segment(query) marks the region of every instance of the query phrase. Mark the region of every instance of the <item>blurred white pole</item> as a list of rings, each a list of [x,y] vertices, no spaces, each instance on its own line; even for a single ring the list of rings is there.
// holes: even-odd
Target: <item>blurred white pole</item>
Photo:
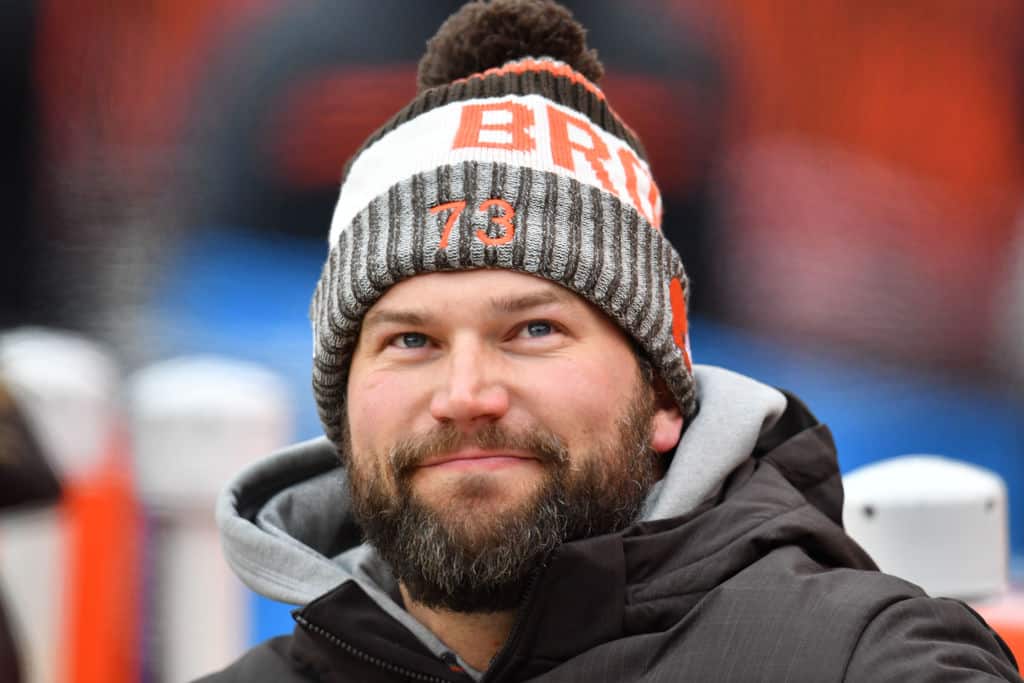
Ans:
[[[78,335],[38,328],[22,328],[0,336],[0,373],[46,455],[64,483],[86,480],[97,469],[117,427],[119,374],[112,358],[102,347]],[[68,622],[70,549],[68,542],[68,522],[57,509],[49,508],[0,516],[0,575],[10,607],[12,624],[23,659],[27,683],[51,683],[58,680],[64,661],[54,653],[65,650]]]
[[[22,662],[26,683],[52,683],[57,681],[62,662],[54,655],[54,644],[62,642],[64,634],[63,607],[67,600],[67,569],[69,562],[63,526],[57,512],[48,509],[16,512],[0,519],[0,581],[3,587],[3,595],[8,604],[12,631]]]
[[[976,600],[1003,595],[1008,587],[1009,552],[1007,494],[1005,483],[994,473],[971,464],[935,456],[904,456],[868,465],[848,474],[843,480],[845,490],[844,523],[848,532],[875,560],[882,571],[899,576],[919,585],[932,595]]]
[[[156,680],[184,682],[228,665],[246,649],[249,624],[245,590],[223,560],[214,519],[214,503],[221,486],[242,467],[286,444],[292,433],[288,393],[283,381],[256,365],[206,356],[172,359],[141,370],[130,380],[130,406],[137,479],[140,494],[151,514],[155,580],[149,644],[154,659]]]

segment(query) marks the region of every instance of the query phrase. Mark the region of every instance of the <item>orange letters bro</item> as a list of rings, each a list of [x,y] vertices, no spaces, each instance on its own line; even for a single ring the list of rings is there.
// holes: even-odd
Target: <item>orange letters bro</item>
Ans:
[[[576,161],[586,161],[603,190],[627,199],[656,230],[661,228],[661,215],[658,209],[660,196],[656,185],[645,167],[628,146],[623,145],[613,155],[605,141],[589,120],[579,117],[548,104],[544,107],[549,129],[549,149],[540,151],[547,152],[552,163],[571,172],[576,172]],[[452,145],[452,149],[473,148],[502,149],[517,152],[532,152],[537,150],[537,138],[532,134],[537,119],[534,110],[524,103],[505,100],[485,103],[468,103],[461,107],[459,126]],[[617,189],[608,170],[614,167],[622,187]],[[648,191],[642,200],[639,185],[641,175]]]

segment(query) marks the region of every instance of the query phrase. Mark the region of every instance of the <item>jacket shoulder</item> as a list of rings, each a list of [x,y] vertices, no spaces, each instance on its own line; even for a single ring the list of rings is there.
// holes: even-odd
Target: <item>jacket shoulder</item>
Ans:
[[[303,675],[297,668],[294,662],[288,654],[291,646],[292,636],[288,635],[274,638],[254,647],[225,669],[197,679],[194,683],[306,683],[316,679]]]
[[[713,602],[728,611],[740,609],[748,628],[742,629],[755,655],[750,662],[761,662],[772,673],[767,679],[834,681],[840,680],[862,634],[877,614],[891,604],[925,597],[920,588],[898,578],[875,571],[822,565],[808,555],[805,549],[791,547],[777,550],[721,586]]]
[[[925,597],[907,598],[888,605],[873,617],[862,633],[849,661],[845,680],[881,682],[948,679],[963,680],[998,680],[1021,681],[1014,655],[1002,640],[974,610],[957,600]]]
[[[746,651],[743,663],[732,663],[736,681],[764,676],[763,680],[788,680],[897,682],[938,680],[953,672],[956,680],[1020,680],[1011,653],[980,616],[958,601],[928,597],[919,587],[904,580],[878,571],[829,567],[816,562],[802,549],[791,547],[775,551],[711,592],[702,606],[705,618],[718,627],[711,642],[721,643],[725,651]]]

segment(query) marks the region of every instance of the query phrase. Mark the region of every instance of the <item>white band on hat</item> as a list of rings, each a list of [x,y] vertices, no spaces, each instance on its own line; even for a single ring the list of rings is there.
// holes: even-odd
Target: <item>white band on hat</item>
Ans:
[[[375,198],[403,179],[443,166],[469,161],[501,163],[569,176],[580,182],[607,191],[638,212],[652,227],[660,228],[661,198],[646,162],[639,158],[624,140],[605,131],[574,110],[557,104],[539,94],[453,102],[421,114],[392,130],[368,148],[354,161],[344,182],[331,224],[329,244],[336,244],[341,232],[347,229],[353,218]]]

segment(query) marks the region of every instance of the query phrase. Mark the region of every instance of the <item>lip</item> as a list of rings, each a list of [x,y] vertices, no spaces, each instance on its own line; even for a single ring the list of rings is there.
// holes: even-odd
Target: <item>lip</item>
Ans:
[[[462,469],[485,470],[496,469],[531,462],[536,462],[536,458],[522,453],[505,451],[488,451],[476,449],[469,449],[439,456],[428,459],[420,465],[420,469]]]

